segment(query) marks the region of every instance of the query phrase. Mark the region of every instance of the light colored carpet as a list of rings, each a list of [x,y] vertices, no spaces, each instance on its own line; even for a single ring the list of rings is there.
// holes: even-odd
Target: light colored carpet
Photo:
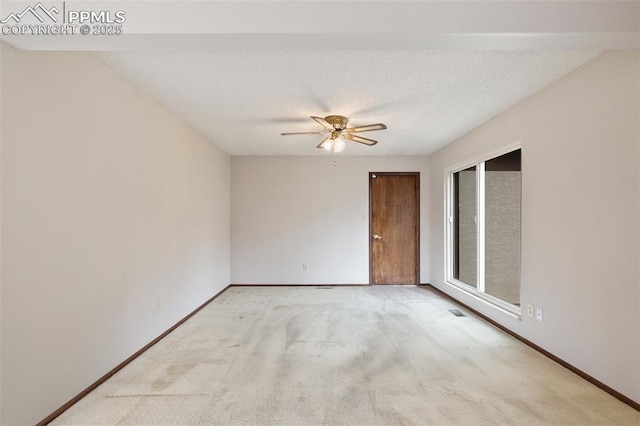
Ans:
[[[427,289],[412,287],[248,287],[229,289],[204,309],[54,421],[55,425],[133,424],[138,425],[484,425],[508,424],[531,425],[640,425],[640,413],[636,411],[494,327],[468,313],[466,317],[455,317],[447,309],[462,309]]]

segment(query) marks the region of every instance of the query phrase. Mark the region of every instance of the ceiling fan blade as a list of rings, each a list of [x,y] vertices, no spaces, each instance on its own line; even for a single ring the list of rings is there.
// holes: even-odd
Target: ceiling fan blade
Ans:
[[[355,135],[347,134],[341,136],[345,139],[356,142],[371,146],[375,145],[378,141],[370,139]]]
[[[325,148],[325,145],[330,141],[330,137],[325,137],[322,142],[318,145],[317,144],[317,148]]]
[[[380,123],[376,123],[378,124],[375,124],[360,126],[345,129],[349,133],[354,133],[370,131],[387,129],[387,125]]]
[[[325,132],[289,132],[287,133],[281,133],[281,135],[311,135],[324,135],[327,133]]]
[[[329,130],[334,130],[334,127],[323,118],[314,116],[309,117],[311,118],[326,129]]]

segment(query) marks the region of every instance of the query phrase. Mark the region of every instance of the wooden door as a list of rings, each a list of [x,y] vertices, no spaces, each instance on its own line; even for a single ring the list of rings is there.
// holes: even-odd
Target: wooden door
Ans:
[[[375,285],[386,284],[419,284],[419,173],[370,173],[369,179],[370,185],[370,283]]]

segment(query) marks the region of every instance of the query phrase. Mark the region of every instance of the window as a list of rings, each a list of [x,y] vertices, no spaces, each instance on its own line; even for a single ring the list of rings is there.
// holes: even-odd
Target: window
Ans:
[[[514,314],[520,314],[521,180],[521,148],[513,146],[498,153],[449,169],[447,173],[447,240],[446,260],[447,282],[465,290]]]

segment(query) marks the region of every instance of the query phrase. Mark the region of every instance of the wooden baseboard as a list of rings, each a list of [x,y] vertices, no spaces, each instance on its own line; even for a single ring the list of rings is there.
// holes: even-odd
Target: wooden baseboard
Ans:
[[[450,295],[430,284],[422,284],[418,287],[428,287],[444,297],[451,300],[496,327],[520,341],[576,374],[587,381],[628,405],[635,410],[640,411],[640,403],[637,402],[612,388],[567,362],[502,325],[467,305]]]
[[[225,292],[231,286],[227,286],[222,290],[209,299],[167,330],[136,352],[122,362],[81,392],[37,424],[37,426],[42,426],[46,425],[55,419],[80,400],[123,368],[161,340],[219,296]]]
[[[360,287],[365,286],[369,288],[370,284],[252,284],[234,283],[228,287]]]

